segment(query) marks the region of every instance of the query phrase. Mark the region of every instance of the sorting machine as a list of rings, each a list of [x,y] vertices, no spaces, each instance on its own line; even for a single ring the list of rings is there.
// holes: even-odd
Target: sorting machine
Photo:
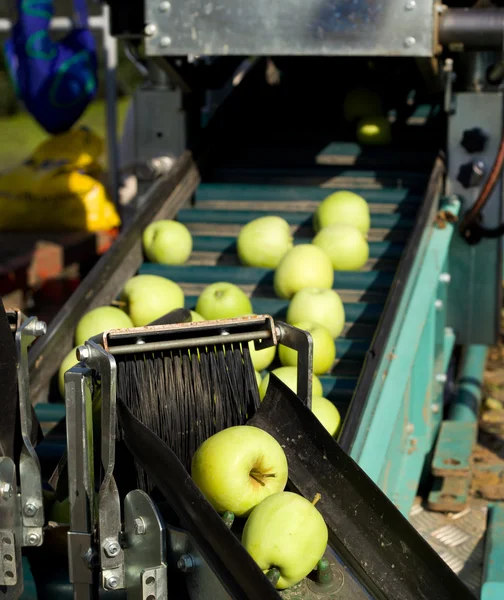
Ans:
[[[136,599],[187,598],[196,599],[280,597],[215,513],[211,511],[158,440],[117,408],[114,353],[137,342],[182,346],[187,340],[226,335],[297,345],[303,341],[284,326],[287,302],[273,296],[271,271],[241,266],[235,253],[239,227],[261,215],[280,215],[290,223],[296,244],[310,241],[312,215],[318,203],[334,189],[353,190],[365,197],[371,209],[370,258],[362,272],[335,272],[334,286],[344,303],[347,326],[337,342],[337,359],[330,372],[321,377],[325,396],[337,405],[344,420],[336,443],[309,416],[310,349],[300,350],[299,398],[276,382],[252,420],[285,444],[291,472],[290,486],[307,497],[323,490],[320,508],[331,532],[326,564],[297,587],[280,593],[283,598],[480,598],[487,600],[504,597],[504,508],[497,483],[482,490],[473,483],[489,473],[499,483],[504,464],[497,452],[476,455],[483,371],[488,349],[499,341],[501,310],[502,205],[504,37],[504,12],[499,3],[355,0],[265,1],[146,0],[130,4],[109,0],[112,34],[119,37],[146,80],[134,96],[138,196],[123,212],[123,232],[28,353],[30,397],[41,423],[65,417],[37,446],[41,476],[37,498],[49,478],[55,486],[67,476],[70,505],[70,526],[45,525],[36,543],[18,539],[16,525],[10,528],[16,547],[29,546],[17,579],[31,571],[39,598],[93,598],[107,594]],[[53,375],[72,346],[75,324],[87,310],[114,301],[128,278],[137,273],[161,275],[182,285],[190,309],[205,286],[216,281],[234,282],[250,295],[256,319],[248,323],[163,325],[158,329],[107,334],[80,349],[80,365],[67,372],[65,405],[58,401]],[[355,129],[343,119],[343,99],[349,88],[370,87],[379,90],[392,125],[392,144],[364,147],[355,142]],[[170,267],[144,261],[140,234],[152,220],[174,217],[190,229],[195,245],[188,265]],[[130,450],[158,485],[155,496],[134,488],[120,493],[113,478],[117,409]],[[101,382],[101,428],[90,437],[92,388]],[[4,577],[2,595],[19,598],[19,589]],[[167,173],[162,169],[166,155],[180,156]],[[18,513],[28,518],[23,486]]]

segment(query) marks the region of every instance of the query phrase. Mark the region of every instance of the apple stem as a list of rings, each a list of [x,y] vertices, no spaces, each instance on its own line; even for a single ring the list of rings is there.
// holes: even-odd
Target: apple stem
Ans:
[[[273,567],[267,571],[266,576],[273,586],[276,587],[281,575],[279,569],[275,567]]]
[[[254,480],[263,486],[265,486],[265,484],[263,480],[266,478],[272,478],[276,477],[276,474],[266,474],[262,473],[256,469],[252,469],[249,474]]]
[[[120,307],[118,308],[123,308],[127,306],[127,303],[123,301],[118,300],[114,300],[109,303],[113,306]]]
[[[319,502],[321,498],[321,494],[320,493],[316,493],[314,498],[312,502],[312,505],[315,506]]]

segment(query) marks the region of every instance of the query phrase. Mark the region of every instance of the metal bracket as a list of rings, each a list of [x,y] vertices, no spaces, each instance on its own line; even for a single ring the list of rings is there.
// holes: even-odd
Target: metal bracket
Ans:
[[[279,343],[297,351],[298,355],[297,370],[297,395],[311,411],[312,404],[312,385],[313,363],[313,343],[311,335],[307,332],[282,322],[277,322]]]
[[[22,577],[18,578],[18,572],[22,573],[21,564],[21,547],[19,543],[16,543],[18,539],[18,526],[16,494],[16,470],[15,465],[12,459],[8,457],[0,457],[0,586],[16,587],[20,595],[22,588]],[[13,597],[19,597],[15,593]]]
[[[20,475],[22,526],[22,545],[34,547],[42,545],[43,537],[43,532],[42,528],[44,523],[42,485],[40,465],[39,460],[31,441],[32,427],[32,413],[29,390],[28,348],[36,338],[46,333],[47,325],[36,318],[32,317],[23,322],[15,334],[16,348],[18,356],[18,387],[21,431],[23,442],[23,446],[20,457]]]
[[[124,551],[126,591],[128,600],[148,600],[154,598],[167,598],[167,566],[165,556],[165,528],[157,508],[147,494],[140,490],[133,490],[126,497],[124,503],[124,526],[126,547]]]

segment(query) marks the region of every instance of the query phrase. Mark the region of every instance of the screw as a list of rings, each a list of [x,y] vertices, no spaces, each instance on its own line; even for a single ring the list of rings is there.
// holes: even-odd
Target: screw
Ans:
[[[195,564],[194,566],[194,561],[193,557],[189,554],[185,554],[180,557],[180,558],[177,563],[177,565],[178,569],[184,573],[188,573],[192,571],[193,571]]]
[[[146,25],[144,29],[144,34],[149,37],[153,36],[156,33],[157,29],[156,25],[152,23],[150,23]]]
[[[170,46],[171,44],[171,38],[167,36],[163,36],[160,41],[160,45],[162,48],[166,48]]]
[[[408,0],[405,5],[405,9],[408,11],[415,9],[416,5],[416,1],[414,0]]]
[[[171,9],[171,3],[165,0],[160,3],[159,8],[160,12],[165,13],[169,12]]]
[[[434,414],[436,414],[440,412],[440,405],[437,403],[433,403],[431,409]]]
[[[119,584],[119,579],[115,576],[111,576],[105,580],[105,587],[108,589],[113,590],[117,588]]]
[[[24,515],[27,517],[34,517],[36,514],[38,509],[35,505],[31,503],[27,503],[24,507]]]
[[[451,275],[448,273],[441,273],[439,277],[439,281],[442,283],[450,283],[451,279]]]
[[[434,303],[434,305],[437,310],[441,310],[443,307],[443,301],[440,299],[436,299]]]
[[[436,375],[436,381],[440,383],[446,383],[447,379],[447,375],[443,373],[440,373]]]
[[[83,559],[88,569],[91,570],[98,566],[98,558],[97,554],[92,548],[88,548],[83,557]]]
[[[40,540],[40,535],[36,533],[30,533],[28,536],[28,541],[29,545],[34,546],[38,544]]]
[[[118,542],[114,540],[110,540],[105,542],[103,548],[106,555],[110,558],[114,557],[118,555],[120,551],[120,546]]]
[[[404,45],[406,48],[410,48],[415,45],[416,41],[416,39],[412,36],[407,36],[404,41]]]
[[[12,495],[12,485],[7,482],[3,482],[0,486],[0,491],[1,495],[4,500],[9,500]]]
[[[133,527],[134,529],[134,533],[137,535],[141,535],[145,534],[146,530],[145,522],[143,518],[139,516],[139,518],[134,519]]]

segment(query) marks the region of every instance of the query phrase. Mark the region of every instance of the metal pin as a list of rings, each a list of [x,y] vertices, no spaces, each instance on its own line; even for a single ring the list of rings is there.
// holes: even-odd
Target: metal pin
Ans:
[[[170,11],[171,9],[171,3],[165,0],[161,2],[159,6],[159,11],[163,13],[166,13]]]
[[[162,48],[166,48],[170,46],[171,44],[171,38],[167,36],[163,36],[160,41],[160,45]]]
[[[153,36],[156,33],[157,29],[156,25],[154,23],[150,23],[146,25],[144,29],[144,34],[149,37]]]
[[[404,41],[404,45],[406,48],[410,48],[415,45],[416,41],[416,39],[412,36],[407,36]]]

